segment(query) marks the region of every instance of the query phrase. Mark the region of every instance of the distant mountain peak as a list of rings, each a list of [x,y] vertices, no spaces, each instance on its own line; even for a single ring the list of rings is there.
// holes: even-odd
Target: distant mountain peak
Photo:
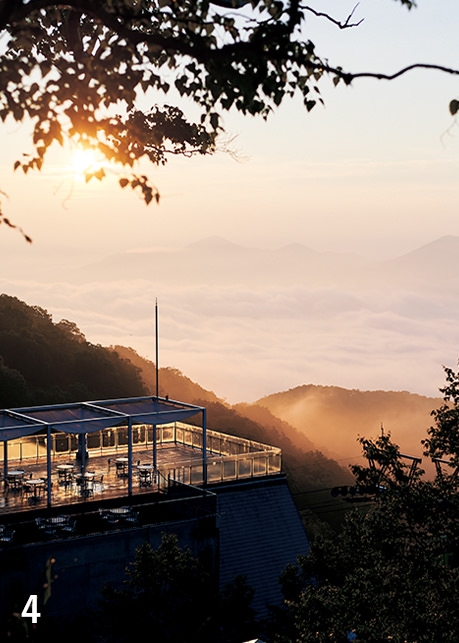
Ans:
[[[230,241],[223,237],[217,235],[213,235],[201,239],[186,246],[186,249],[190,250],[209,251],[231,251],[244,249],[243,247]]]

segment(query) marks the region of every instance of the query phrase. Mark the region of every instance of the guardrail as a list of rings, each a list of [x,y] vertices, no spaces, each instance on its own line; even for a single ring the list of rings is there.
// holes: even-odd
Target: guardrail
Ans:
[[[265,444],[207,429],[206,433],[207,473],[207,482],[212,483],[277,474],[281,471],[281,449]],[[176,445],[203,452],[203,431],[201,427],[178,422],[154,427],[149,425],[134,425],[132,429],[133,449],[147,449],[152,447],[156,430],[156,445],[160,447]],[[102,430],[87,435],[87,449],[90,456],[103,456],[126,451],[128,444],[128,428],[122,426]],[[46,435],[39,434],[8,441],[8,461],[38,461],[46,456]],[[162,462],[158,469],[166,479],[194,485],[203,483],[203,463],[191,462],[183,465],[183,457],[180,466],[172,459],[168,462]],[[78,449],[78,441],[76,436],[69,434],[57,432],[51,434],[51,456],[53,460],[74,455]],[[3,453],[0,453],[0,463],[3,459]]]

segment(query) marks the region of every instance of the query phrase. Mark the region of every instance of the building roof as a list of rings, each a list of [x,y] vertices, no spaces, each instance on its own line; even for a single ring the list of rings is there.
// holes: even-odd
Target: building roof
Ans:
[[[177,421],[182,421],[204,410],[205,408],[166,399],[149,396],[145,397],[73,403],[0,410],[0,441],[10,440],[33,434],[46,427],[51,427],[67,433],[89,433],[132,421],[139,423],[147,423],[153,425],[159,425]]]
[[[246,576],[248,584],[252,586],[255,591],[253,606],[258,615],[267,616],[269,605],[282,605],[282,596],[279,577],[289,563],[296,563],[298,554],[307,554],[309,550],[309,541],[284,476],[257,482],[251,481],[212,489],[217,495],[217,506],[220,529],[220,588],[230,582],[238,575]]]

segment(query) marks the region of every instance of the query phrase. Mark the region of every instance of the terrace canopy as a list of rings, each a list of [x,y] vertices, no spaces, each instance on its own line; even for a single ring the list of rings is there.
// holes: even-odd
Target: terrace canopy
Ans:
[[[27,436],[46,429],[49,437],[52,429],[79,435],[83,438],[86,434],[123,424],[128,424],[129,481],[131,482],[132,466],[132,423],[143,423],[155,426],[184,420],[198,413],[203,413],[203,460],[205,465],[206,441],[206,417],[205,408],[163,398],[145,397],[107,400],[0,410],[0,441],[4,441],[4,460],[5,476],[7,471],[7,441]],[[50,439],[48,439],[48,478],[49,484],[48,497],[50,500],[50,466],[51,462]],[[83,450],[83,468],[84,466],[84,448]]]

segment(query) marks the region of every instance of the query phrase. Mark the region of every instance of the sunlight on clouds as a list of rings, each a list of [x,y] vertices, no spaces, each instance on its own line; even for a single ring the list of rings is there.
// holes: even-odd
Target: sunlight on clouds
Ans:
[[[1,285],[3,291],[48,309],[56,322],[63,317],[75,322],[90,341],[107,345],[120,344],[133,347],[143,356],[153,360],[155,351],[154,307],[155,297],[159,300],[160,365],[179,368],[188,376],[232,402],[253,400],[269,393],[308,383],[338,385],[346,388],[404,390],[435,396],[443,376],[440,365],[454,363],[459,342],[459,305],[445,293],[405,291],[393,283],[384,290],[349,290],[343,287],[314,288],[310,285],[249,287],[245,286],[168,285],[144,279],[80,284],[58,283],[9,282],[3,278]]]

